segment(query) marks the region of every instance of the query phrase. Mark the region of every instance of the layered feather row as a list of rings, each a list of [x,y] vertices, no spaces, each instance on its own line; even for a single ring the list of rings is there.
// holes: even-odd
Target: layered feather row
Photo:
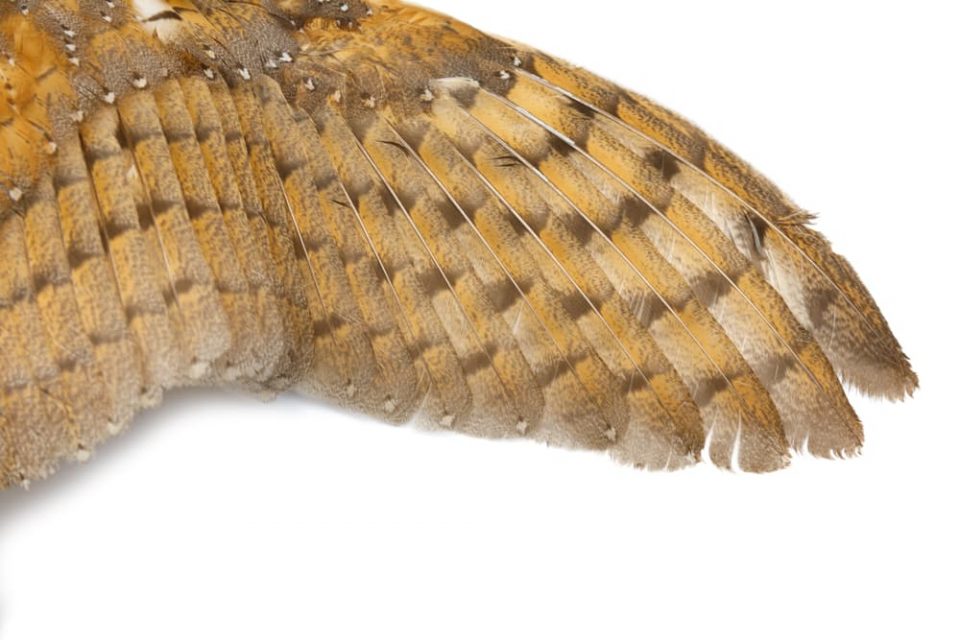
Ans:
[[[0,486],[45,476],[66,456],[86,458],[95,445],[178,385],[223,385],[274,392],[294,388],[393,422],[412,420],[487,437],[529,437],[564,446],[605,450],[624,462],[647,468],[677,469],[707,457],[719,466],[765,472],[786,466],[794,450],[825,456],[856,454],[864,436],[839,379],[874,395],[899,399],[916,388],[916,377],[876,305],[849,265],[808,225],[809,217],[762,177],[695,127],[651,102],[539,52],[503,43],[447,18],[395,3],[191,0],[42,0],[0,7],[0,43],[7,94],[0,107],[5,155],[0,162]]]

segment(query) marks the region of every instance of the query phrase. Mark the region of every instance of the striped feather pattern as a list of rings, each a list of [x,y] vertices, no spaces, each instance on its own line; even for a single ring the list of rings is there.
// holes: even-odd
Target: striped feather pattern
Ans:
[[[761,472],[783,468],[797,450],[823,457],[857,454],[864,434],[840,380],[873,395],[899,399],[913,392],[918,380],[874,302],[852,269],[809,224],[810,218],[760,175],[686,121],[647,100],[544,54],[499,41],[442,16],[396,3],[196,0],[28,0],[0,6],[0,50],[9,61],[0,70],[8,91],[0,104],[0,265],[0,486],[23,484],[51,473],[64,458],[87,459],[97,443],[125,428],[139,410],[158,403],[166,390],[189,385],[228,386],[269,393],[295,389],[397,424],[410,421],[492,438],[528,437],[561,446],[600,450],[637,467],[675,470],[707,457],[717,466]]]

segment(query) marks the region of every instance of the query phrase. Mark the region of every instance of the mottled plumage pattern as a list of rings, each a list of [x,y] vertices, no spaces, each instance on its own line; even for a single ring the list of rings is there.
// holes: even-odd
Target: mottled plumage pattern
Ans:
[[[820,456],[856,454],[864,436],[839,380],[873,395],[902,399],[918,382],[877,306],[847,263],[807,224],[811,218],[757,173],[686,121],[647,100],[544,54],[491,38],[456,21],[397,3],[308,0],[25,0],[0,4],[0,143],[0,487],[48,475],[66,457],[86,459],[96,444],[126,427],[138,411],[159,402],[165,390],[188,385],[217,385],[271,392],[296,389],[395,423],[412,420],[487,437],[528,437],[565,446],[609,451],[618,460],[646,468],[680,468],[707,456],[719,466],[766,472],[783,467],[798,449]]]

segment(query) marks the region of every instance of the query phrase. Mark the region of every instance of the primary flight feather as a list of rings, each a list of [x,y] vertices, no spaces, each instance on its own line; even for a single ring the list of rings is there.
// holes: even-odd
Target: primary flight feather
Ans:
[[[918,380],[874,301],[847,262],[808,224],[811,218],[758,173],[689,123],[654,103],[545,54],[485,35],[455,20],[396,2],[299,0],[26,0],[0,5],[0,319],[0,488],[45,477],[65,458],[86,459],[97,443],[125,428],[139,410],[159,402],[165,390],[186,386],[222,386],[272,392],[295,389],[395,423],[412,420],[486,437],[528,437],[563,446],[605,450],[619,460],[644,468],[676,469],[708,457],[719,466],[766,472],[786,466],[793,451],[842,457],[858,452],[864,435],[840,382],[894,400],[912,393]]]

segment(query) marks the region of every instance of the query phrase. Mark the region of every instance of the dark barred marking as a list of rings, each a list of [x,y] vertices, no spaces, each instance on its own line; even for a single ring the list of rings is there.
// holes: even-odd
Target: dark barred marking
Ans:
[[[186,197],[184,202],[188,215],[191,220],[197,220],[202,218],[207,215],[220,214],[221,212],[215,203],[207,202],[203,202],[191,197]]]
[[[549,138],[549,144],[552,151],[564,158],[565,158],[578,152],[576,145],[574,143],[552,134]]]
[[[206,124],[196,128],[195,132],[197,141],[202,145],[207,143],[213,135],[217,133],[221,130],[217,125]]]
[[[664,180],[669,184],[680,171],[678,159],[668,152],[662,149],[651,150],[646,156],[645,160],[660,173]]]
[[[163,130],[163,134],[169,145],[178,145],[191,142],[197,139],[194,131],[192,128],[182,129],[178,128],[173,130],[165,128]]]
[[[427,296],[433,298],[445,292],[448,288],[446,280],[443,274],[437,269],[430,269],[419,274],[418,278]]]
[[[697,384],[693,394],[693,398],[697,405],[703,407],[709,405],[717,394],[724,390],[728,387],[728,382],[726,378],[721,376],[715,376]]]
[[[133,128],[125,130],[125,135],[118,136],[118,142],[120,142],[122,148],[139,147],[142,143],[165,139],[163,132],[159,129],[153,128],[139,129],[141,128]]]
[[[596,230],[591,222],[583,214],[577,214],[568,222],[567,226],[577,242],[582,246],[588,244],[591,238],[595,236]]]
[[[345,320],[336,314],[334,314],[315,321],[312,326],[312,331],[315,338],[328,336],[341,329],[347,324]]]
[[[467,215],[447,200],[445,200],[437,205],[441,215],[446,224],[451,231],[456,231],[464,225],[468,223],[468,215],[471,221],[475,217],[468,213]]]
[[[546,389],[563,376],[569,373],[573,374],[572,368],[572,364],[568,362],[565,358],[561,358],[551,366],[548,367],[535,373],[537,381],[541,388]]]
[[[396,195],[395,200],[399,200],[400,205],[408,212],[412,212],[416,209],[419,202],[427,196],[425,192],[418,188],[411,188],[401,184],[393,187]]]
[[[490,285],[486,289],[486,294],[496,312],[501,314],[515,306],[517,302],[521,300],[521,293],[512,280],[502,280]]]
[[[302,246],[305,251],[310,255],[319,253],[327,244],[322,237],[318,238],[301,234],[299,236],[300,240],[297,244],[298,246]]]
[[[182,21],[183,19],[176,10],[165,10],[148,17],[144,22],[155,22],[163,20],[169,20]]]
[[[237,283],[221,282],[219,281],[215,283],[215,288],[218,293],[224,295],[240,295],[263,288],[257,284],[250,285],[244,282]]]
[[[58,195],[63,191],[87,180],[87,176],[85,172],[78,172],[70,171],[69,167],[61,165],[58,170],[54,172],[53,181],[53,186],[55,191]]]
[[[634,227],[635,230],[639,230],[654,213],[653,208],[647,203],[632,196],[621,201],[620,205],[620,209],[618,213],[621,220],[627,222]]]
[[[577,148],[573,144],[554,134],[550,134],[543,144],[539,145],[536,149],[528,153],[522,155],[524,160],[535,167],[540,168],[549,158],[558,156],[565,158],[577,152]],[[512,166],[506,158],[514,158],[514,156],[504,156],[504,158],[498,166]]]
[[[791,356],[784,357],[774,356],[764,360],[753,367],[754,371],[757,376],[765,386],[770,387],[782,381],[787,375],[792,370],[798,366],[796,359]]]
[[[124,340],[128,337],[126,328],[118,331],[108,332],[99,331],[89,334],[88,338],[93,346],[96,347],[116,345]]]
[[[492,368],[492,356],[483,351],[479,351],[472,354],[465,359],[462,364],[462,368],[465,376],[469,378]]]
[[[703,304],[708,307],[714,304],[732,290],[733,286],[728,278],[716,271],[711,271],[694,279],[690,282],[690,286],[698,300]]]
[[[137,208],[138,220],[142,231],[149,231],[154,226],[154,221],[153,212],[149,204],[143,203],[139,203],[136,208]]]
[[[574,110],[578,115],[583,117],[583,119],[591,121],[596,119],[597,115],[597,111],[592,107],[584,102],[573,98],[567,97],[565,100],[566,106]]]
[[[67,254],[68,263],[72,271],[76,270],[83,266],[89,261],[98,258],[104,257],[103,252],[94,251],[90,251],[83,247],[73,245],[69,248]]]
[[[444,87],[445,92],[461,105],[465,109],[470,110],[475,106],[477,97],[479,93],[480,89],[477,87],[467,83],[459,83],[452,87],[448,86]]]
[[[634,305],[634,311],[641,326],[648,328],[653,324],[663,318],[670,311],[665,303],[657,296],[653,294],[649,294],[641,297],[640,305]]]
[[[828,289],[820,289],[808,292],[806,300],[806,304],[812,325],[815,327],[820,327],[826,324],[828,320],[827,316],[828,310],[836,304],[839,297],[838,289],[833,288]]]
[[[179,278],[174,284],[174,290],[178,296],[188,294],[192,289],[196,287],[198,283],[191,278]]]
[[[157,195],[157,196],[151,199],[151,208],[154,216],[157,217],[163,216],[180,209],[183,205],[181,201],[170,199],[166,199],[162,196]]]
[[[387,186],[379,181],[374,184],[372,182],[369,192],[373,193],[374,187],[376,190],[376,198],[379,203],[383,205],[386,210],[387,215],[392,218],[403,214],[402,213],[400,206]]]
[[[105,148],[98,147],[94,148],[85,146],[83,150],[84,157],[89,166],[93,167],[98,163],[102,161],[108,161],[121,155],[123,149]]]
[[[136,226],[135,226],[125,221],[119,221],[113,218],[107,220],[104,226],[104,231],[105,235],[109,240],[113,240],[129,232],[139,231],[139,221]]]
[[[225,201],[218,197],[217,202],[217,206],[223,211],[242,211],[244,207],[242,202],[238,201]]]
[[[322,175],[315,175],[313,181],[313,185],[317,192],[321,193],[327,190],[330,186],[334,184],[337,179],[336,173],[326,173]]]
[[[292,158],[286,157],[276,159],[275,164],[278,174],[282,181],[286,182],[291,176],[304,169],[308,166],[308,162],[302,157],[296,156]]]
[[[18,304],[27,300],[32,300],[32,291],[27,287],[18,287],[7,300],[0,299],[0,309],[6,309],[18,305]]]
[[[44,272],[39,273],[35,273],[33,277],[33,290],[38,296],[48,288],[58,288],[71,284],[71,279],[67,276],[57,273],[52,274]]]
[[[61,372],[68,373],[74,373],[79,368],[80,364],[76,358],[70,357],[69,356],[58,360],[57,359],[56,366]]]
[[[586,315],[591,313],[593,309],[589,300],[583,295],[578,292],[568,295],[561,299],[561,304],[572,320],[577,321]]]
[[[528,231],[527,227],[522,219],[516,215],[509,213],[506,217],[506,221],[518,237],[524,237],[527,235]]]

